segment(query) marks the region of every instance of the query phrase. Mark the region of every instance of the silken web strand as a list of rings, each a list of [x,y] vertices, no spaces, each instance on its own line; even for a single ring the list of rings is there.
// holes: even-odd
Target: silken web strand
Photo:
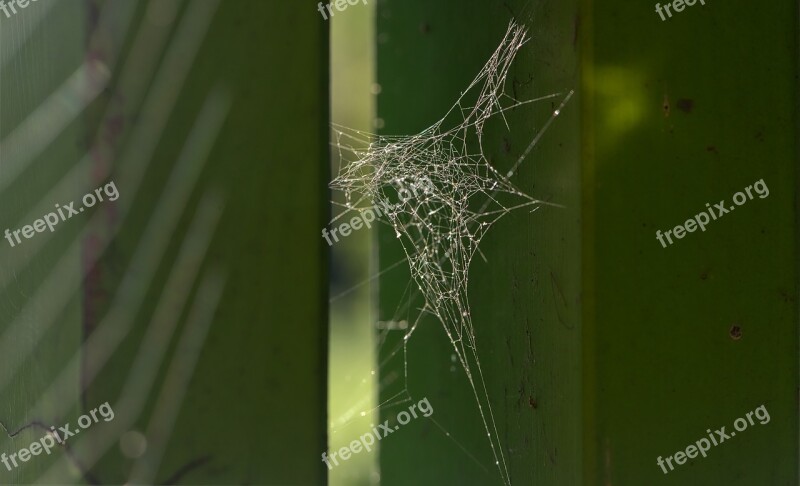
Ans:
[[[343,212],[333,219],[332,223],[352,212],[377,207],[383,215],[378,219],[393,228],[408,260],[411,275],[425,301],[422,312],[435,316],[441,323],[472,388],[497,467],[505,484],[510,485],[510,478],[479,360],[475,334],[467,295],[469,267],[481,240],[492,225],[514,209],[527,208],[534,210],[544,203],[517,189],[509,179],[571,96],[570,92],[511,170],[503,174],[493,167],[485,155],[482,142],[484,125],[491,117],[503,116],[505,111],[536,100],[520,102],[505,94],[506,79],[515,56],[528,39],[526,29],[511,21],[499,46],[477,76],[443,118],[417,135],[405,136],[379,136],[336,127],[336,145],[345,161],[343,151],[355,160],[343,166],[329,186],[334,190],[343,191],[345,198]],[[455,117],[460,124],[445,130],[445,123]],[[372,140],[366,149],[353,147],[366,139]],[[404,346],[416,327],[414,323],[404,336]],[[468,95],[476,100],[470,105],[465,101]],[[551,98],[560,95],[554,94],[539,99]],[[409,188],[424,188],[412,192]]]

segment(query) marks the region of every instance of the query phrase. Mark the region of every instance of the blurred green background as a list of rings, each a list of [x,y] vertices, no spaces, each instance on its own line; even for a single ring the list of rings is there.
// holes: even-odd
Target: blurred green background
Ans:
[[[363,228],[332,245],[331,274],[329,400],[329,451],[336,451],[370,430],[378,417],[375,384],[379,375],[376,362],[374,293],[377,281],[369,279],[376,270],[373,253],[373,231]],[[374,84],[375,56],[375,2],[369,2],[366,6],[360,3],[336,15],[328,21],[331,25],[331,120],[333,124],[368,132],[375,131],[375,113],[374,95],[379,88]],[[331,486],[361,486],[377,484],[379,477],[377,465],[378,450],[356,454],[333,469],[328,476]],[[331,145],[332,174],[335,176],[344,160],[340,160],[340,150]],[[332,198],[340,203],[344,201],[343,194],[334,191]],[[338,215],[342,209],[334,204],[332,217]],[[336,133],[331,134],[332,145],[336,143]]]

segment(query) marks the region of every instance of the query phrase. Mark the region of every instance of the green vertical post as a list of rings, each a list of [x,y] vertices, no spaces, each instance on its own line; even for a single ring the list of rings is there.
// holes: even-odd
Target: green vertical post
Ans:
[[[529,195],[561,204],[564,208],[546,207],[532,213],[526,210],[511,213],[493,225],[479,246],[487,261],[477,255],[472,259],[468,291],[479,356],[499,436],[512,484],[579,484],[581,475],[580,383],[580,190],[576,182],[580,175],[578,135],[579,95],[568,104],[511,181]],[[519,53],[508,75],[507,93],[521,101],[560,92],[563,96],[507,111],[509,131],[500,119],[488,125],[484,135],[484,153],[501,173],[512,167],[567,93],[578,86],[577,6],[575,2],[466,2],[387,2],[378,7],[378,78],[382,88],[378,100],[379,115],[386,123],[383,134],[415,134],[439,119],[453,104],[499,44],[511,19],[527,27],[532,38]],[[460,365],[452,360],[453,348],[439,322],[426,317],[408,341],[408,392],[414,401],[427,397],[435,411],[430,420],[414,421],[381,441],[381,477],[384,484],[503,484],[474,397]],[[405,313],[406,286],[410,280],[406,264],[385,274],[380,283],[380,320],[413,318],[421,303],[416,299]],[[403,334],[395,331],[384,346],[382,378],[381,402],[404,389],[402,352],[392,355]],[[380,260],[382,269],[402,258],[392,230],[380,234]],[[391,419],[407,405],[382,408],[383,420]]]
[[[78,128],[61,146],[61,158],[39,160],[2,202],[16,202],[21,216],[42,197],[85,152],[64,149],[94,133],[109,108],[119,115],[117,138],[95,156],[109,163],[107,177],[117,183],[119,199],[95,210],[109,212],[108,224],[94,224],[86,234],[109,235],[122,206],[130,208],[124,222],[86,281],[62,282],[75,290],[74,300],[10,389],[0,393],[0,417],[14,428],[34,418],[59,426],[107,401],[116,410],[113,421],[100,421],[69,441],[74,458],[92,456],[108,431],[112,442],[89,468],[78,466],[60,449],[41,461],[31,461],[11,478],[0,468],[1,484],[28,484],[41,477],[47,483],[126,483],[141,464],[131,452],[130,432],[143,433],[150,449],[164,437],[157,470],[144,484],[327,484],[327,469],[318,457],[326,449],[328,252],[319,232],[329,218],[327,188],[329,177],[328,25],[314,15],[314,6],[288,2],[191,0],[135,2],[98,2],[88,14],[83,3],[51,22],[65,28],[35,35],[50,46],[10,61],[30,71],[30,80],[3,70],[1,135],[7,135],[6,121],[18,121],[10,78],[42,98],[48,94],[34,68],[62,72],[60,61],[74,68],[84,57],[119,52],[118,66],[105,93],[77,120]],[[86,54],[81,19],[92,18],[102,6],[124,4],[133,6],[131,35],[96,46],[100,52]],[[34,262],[3,293],[2,325],[14,318],[12,311],[24,305],[51,256]],[[60,405],[68,398],[80,400],[63,415],[31,410],[76,352],[81,366],[62,396],[49,396],[49,403]],[[111,348],[82,346],[95,329],[121,329],[128,318],[133,320],[120,343],[105,340]],[[74,218],[64,236],[86,244],[74,256],[77,267],[94,251],[93,239],[80,235],[86,222]],[[137,159],[146,149],[134,133],[157,126],[165,121],[150,155]],[[141,305],[107,317],[117,301],[131,298],[140,284],[147,290]],[[120,400],[127,385],[146,382],[139,407],[124,407]],[[10,441],[2,437],[2,451],[15,451],[43,435],[34,428]],[[70,194],[73,199],[98,186],[96,180],[82,180]],[[98,376],[89,378],[85,372],[112,349]],[[126,64],[133,67],[134,81],[124,84],[120,73]],[[154,272],[137,265],[143,261],[154,263]],[[223,289],[217,304],[213,288]],[[141,101],[158,92],[156,102]],[[186,79],[176,74],[186,64]],[[177,89],[173,100],[162,93]],[[132,182],[140,169],[141,185]],[[142,56],[161,41],[162,47]],[[154,70],[140,69],[152,62]]]
[[[85,10],[72,2],[56,2],[46,5],[32,4],[9,17],[0,12],[0,232],[20,230],[45,214],[31,211],[35,208],[52,208],[55,200],[43,207],[41,199],[72,167],[86,147],[79,142],[85,135],[84,121],[71,111],[75,105],[69,95],[88,87],[82,82],[67,84],[83,64],[86,23]],[[62,274],[79,275],[81,266],[80,245],[72,246],[77,230],[87,219],[83,214],[72,218],[74,226],[65,224],[50,236],[46,233],[27,240],[20,232],[21,242],[0,239],[0,429],[0,454],[11,455],[42,437],[43,429],[31,425],[31,409],[81,343],[82,313],[78,282],[61,282],[51,277],[57,267]],[[0,464],[0,484],[30,484],[50,463],[48,456],[11,470]],[[60,129],[53,131],[32,124],[36,112],[45,106],[49,111],[47,122]],[[71,289],[61,305],[55,294]],[[78,372],[69,376],[77,388]],[[58,55],[54,55],[53,39],[57,39]],[[58,320],[47,331],[52,316]],[[42,238],[48,238],[48,244],[40,245]],[[60,91],[61,98],[49,96]],[[24,268],[17,264],[27,260]]]
[[[661,20],[654,6],[583,1],[586,23],[582,38],[582,135],[583,175],[584,403],[587,484],[680,484],[797,485],[798,442],[797,169],[798,7],[795,1],[781,0],[755,7],[743,1],[697,3]],[[709,451],[666,473],[655,462],[683,450],[722,427],[737,434]],[[662,247],[655,232],[671,230],[723,200],[728,213]],[[772,420],[735,433],[734,421],[764,404]],[[762,179],[770,191],[736,206],[733,195]]]
[[[219,88],[230,94],[230,109],[178,228],[156,287],[162,289],[199,203],[208,190],[220,192],[226,205],[202,268],[204,272],[219,266],[227,272],[225,291],[198,360],[156,479],[197,484],[325,484],[328,470],[318,458],[327,445],[327,247],[318,235],[328,216],[328,25],[312,15],[313,5],[249,0],[219,3],[163,138],[152,182],[160,187],[169,175],[204,102]],[[92,401],[105,400],[118,389],[117,376],[125,373],[140,349],[139,345],[153,314],[145,311],[130,338],[89,393]],[[126,471],[127,459],[116,449],[96,469],[98,476],[124,482],[118,471]],[[142,196],[140,225],[144,228],[159,192]],[[147,427],[161,387],[156,387],[139,422],[142,430]],[[133,227],[123,242],[127,248],[137,241],[139,232]]]
[[[787,0],[756,8],[743,2],[697,4],[661,21],[653,5],[583,2],[450,3],[386,2],[379,6],[378,105],[386,134],[415,134],[440,118],[495,49],[511,17],[528,26],[533,39],[519,54],[509,78],[509,93],[521,100],[576,88],[576,94],[513,180],[524,192],[565,206],[511,214],[493,227],[480,245],[487,261],[473,259],[469,292],[479,353],[512,484],[748,484],[797,484],[798,430],[797,238],[798,82],[797,5]],[[403,333],[390,334],[383,348],[381,401],[405,389],[413,400],[427,396],[435,410],[433,421],[413,422],[380,442],[383,484],[502,484],[471,391],[458,364],[451,368],[452,347],[438,322],[428,318],[410,337],[407,355],[395,352]],[[509,112],[510,133],[499,127],[488,129],[483,140],[487,155],[500,170],[509,167],[555,108],[547,101]],[[771,422],[754,426],[665,475],[656,463],[725,425],[730,432],[734,421],[764,403]],[[763,179],[770,196],[754,199],[664,249],[655,237],[724,199],[729,207],[734,194]],[[409,271],[400,267],[381,276],[380,320],[413,316],[419,298],[406,308]],[[391,230],[380,233],[380,268],[388,267],[403,257]],[[393,420],[400,407],[383,407],[383,419]]]

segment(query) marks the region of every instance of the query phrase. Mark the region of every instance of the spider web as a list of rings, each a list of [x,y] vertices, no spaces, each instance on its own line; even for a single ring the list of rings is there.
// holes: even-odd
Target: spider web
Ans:
[[[479,359],[475,332],[467,293],[470,265],[482,239],[492,225],[515,209],[535,210],[546,203],[524,193],[509,180],[571,96],[570,92],[510,170],[501,174],[484,154],[483,143],[484,124],[492,117],[501,117],[508,128],[503,112],[527,103],[560,96],[556,94],[521,102],[505,94],[507,74],[516,55],[529,38],[526,29],[512,21],[499,45],[479,73],[442,119],[418,134],[407,136],[380,136],[335,126],[336,143],[343,161],[346,152],[353,161],[342,167],[330,184],[330,188],[344,193],[345,203],[337,203],[343,210],[331,223],[355,211],[378,213],[378,220],[391,226],[403,248],[412,278],[424,300],[421,315],[432,315],[441,323],[471,386],[491,448],[495,463],[505,484],[510,484],[510,478]],[[419,318],[408,329],[403,340],[403,349],[419,322]],[[372,140],[365,149],[356,148],[367,140]],[[425,189],[421,191],[408,191],[408,187]]]

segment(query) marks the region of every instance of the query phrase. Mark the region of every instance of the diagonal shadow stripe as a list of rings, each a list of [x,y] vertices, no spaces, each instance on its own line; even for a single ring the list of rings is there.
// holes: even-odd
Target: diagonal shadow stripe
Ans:
[[[156,359],[148,356],[150,351],[146,346],[151,343],[147,336],[141,347],[142,351],[138,355],[137,362],[152,359],[157,362],[155,366],[150,367],[145,374],[137,373],[136,367],[131,367],[134,371],[127,381],[120,400],[114,405],[115,420],[107,423],[105,427],[92,429],[72,445],[73,454],[84,468],[89,469],[116,443],[120,435],[134,426],[146,402],[146,398],[156,379],[161,356]],[[190,336],[181,342],[186,346],[198,346],[194,353],[199,353],[199,347],[204,339],[213,318],[224,288],[224,277],[213,271],[206,276],[201,284],[188,319],[186,331]],[[64,482],[66,478],[74,477],[73,482],[82,480],[80,476],[76,476],[68,458],[62,458],[36,481],[40,484],[48,484],[54,481]],[[158,326],[165,323],[154,319],[147,333],[156,341],[160,340]],[[170,316],[175,324],[180,314],[179,310]]]
[[[128,149],[117,164],[122,167],[133,164],[134,168],[128,172],[133,177],[126,182],[123,175],[120,181],[126,184],[125,190],[136,193],[176,101],[181,88],[188,74],[189,65],[193,59],[201,39],[194,37],[188,26],[178,35],[167,51],[164,65],[157,75],[141,110],[141,118],[150,122],[136,125],[131,134]],[[176,14],[179,0],[154,0],[149,6],[146,16],[156,16],[161,19],[158,25],[143,25],[139,30],[121,74],[118,91],[125,94],[130,111],[139,103],[147,87],[146,82],[154,70]],[[91,149],[42,199],[40,203],[25,215],[17,224],[34,221],[52,210],[54,203],[68,201],[74,197],[74,188],[84,186],[90,172],[100,179],[110,176],[107,166],[92,167]],[[11,249],[0,245],[0,252],[3,256],[4,263],[0,271],[0,288],[7,288],[12,278],[28,265],[46,245],[52,237],[50,232],[40,234],[11,256]],[[132,203],[132,199],[124,199],[119,202],[120,220],[124,220]],[[110,110],[103,116],[103,124],[107,123],[115,114]],[[98,135],[92,146],[97,147],[101,142]],[[76,241],[80,241],[82,236],[76,236]]]
[[[142,238],[142,242],[130,266],[138,276],[150,275],[144,281],[149,282],[157,269],[159,259],[152,256],[163,254],[171,236],[171,229],[175,227],[185,207],[219,131],[230,107],[230,99],[227,94],[217,91],[206,102],[195,126],[187,141],[157,206],[159,210],[155,212]],[[37,290],[36,296],[0,338],[0,355],[5,357],[5,365],[0,370],[0,393],[4,389],[45,332],[56,320],[61,309],[70,299],[71,291],[63,286],[64,278],[77,277],[75,268],[70,259],[64,256],[45,284]],[[143,288],[138,280],[126,279],[120,287],[118,299],[127,299],[126,312],[131,313],[140,306],[148,285]],[[44,302],[48,302],[44,316],[36,315],[36,311]]]
[[[168,370],[147,429],[147,449],[144,455],[134,463],[128,484],[155,484],[155,477],[167,446],[190,381],[201,352],[224,287],[226,277],[222,270],[214,269],[204,276],[196,297],[184,331],[175,351],[173,360]]]

